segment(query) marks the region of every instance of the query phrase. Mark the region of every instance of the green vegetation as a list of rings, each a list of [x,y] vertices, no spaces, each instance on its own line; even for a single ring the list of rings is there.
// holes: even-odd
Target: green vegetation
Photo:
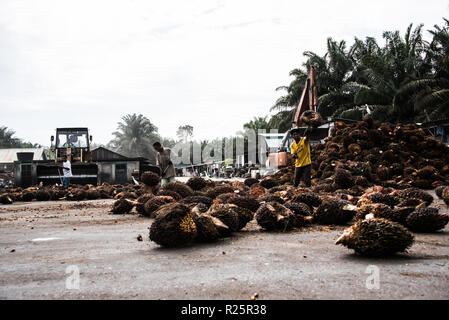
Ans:
[[[287,93],[277,100],[271,110],[279,112],[268,121],[272,127],[284,132],[290,128],[296,107],[299,101],[309,69],[313,65],[317,70],[318,101],[318,110],[324,118],[331,116],[359,120],[369,111],[375,120],[394,122],[418,122],[448,118],[449,114],[449,20],[444,19],[444,26],[435,25],[433,30],[429,30],[432,40],[428,42],[423,39],[423,24],[414,28],[411,24],[402,38],[399,31],[383,33],[385,43],[382,47],[374,38],[368,37],[364,40],[356,39],[350,47],[345,41],[337,42],[330,38],[327,42],[327,52],[322,56],[310,51],[303,52],[307,59],[303,66],[289,72],[294,79],[289,86],[283,86],[276,89]]]
[[[157,135],[158,128],[149,121],[151,120],[140,114],[129,114],[122,117],[122,122],[118,123],[117,131],[113,132],[115,138],[108,143],[108,147],[119,153],[129,157],[145,157],[149,159],[153,162],[155,162],[156,154],[152,146],[154,142],[162,140],[158,134]]]
[[[2,126],[1,128],[0,126],[0,148],[37,148],[42,147],[38,144],[34,144],[29,142],[23,142],[22,139],[21,139],[14,137],[15,133],[16,132],[12,130],[7,128],[6,126]]]

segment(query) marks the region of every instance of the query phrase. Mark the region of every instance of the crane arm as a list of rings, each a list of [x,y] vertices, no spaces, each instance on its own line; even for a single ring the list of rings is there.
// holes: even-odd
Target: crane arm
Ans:
[[[311,67],[310,71],[303,90],[299,104],[296,109],[294,120],[294,125],[299,128],[300,124],[300,119],[302,115],[305,111],[310,110],[316,111],[316,109],[318,102],[317,92],[316,79],[316,71],[314,67]]]

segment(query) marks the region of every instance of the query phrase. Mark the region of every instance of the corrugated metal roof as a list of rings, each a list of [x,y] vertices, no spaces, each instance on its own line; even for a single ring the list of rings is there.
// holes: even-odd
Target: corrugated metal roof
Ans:
[[[45,160],[44,149],[42,148],[14,148],[12,149],[0,149],[0,163],[13,163],[13,162],[18,160],[17,157],[17,153],[20,152],[34,152],[34,155],[33,160]]]
[[[94,161],[113,160],[125,160],[130,159],[118,153],[117,153],[103,147],[98,147],[92,151],[92,160]]]

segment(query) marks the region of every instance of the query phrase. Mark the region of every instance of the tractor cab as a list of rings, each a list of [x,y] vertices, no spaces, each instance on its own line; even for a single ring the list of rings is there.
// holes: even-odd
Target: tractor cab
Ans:
[[[56,140],[54,136],[51,137],[52,146],[55,156],[55,162],[61,162],[63,157],[66,156],[73,162],[85,162],[91,160],[90,145],[92,138],[89,134],[88,128],[57,128],[56,131]]]

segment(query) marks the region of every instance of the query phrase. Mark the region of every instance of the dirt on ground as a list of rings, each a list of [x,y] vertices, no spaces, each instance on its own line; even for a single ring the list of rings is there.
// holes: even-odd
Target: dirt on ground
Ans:
[[[449,228],[434,234],[417,234],[415,243],[407,253],[384,259],[370,259],[358,257],[351,250],[333,244],[346,227],[325,227],[315,226],[287,233],[263,233],[254,220],[244,230],[216,243],[173,249],[164,249],[149,240],[149,230],[152,220],[135,214],[118,216],[108,213],[114,200],[96,200],[79,202],[34,202],[0,206],[0,299],[238,299],[247,300],[257,292],[259,300],[346,299],[449,299]],[[434,205],[447,212],[447,207],[438,200]]]

